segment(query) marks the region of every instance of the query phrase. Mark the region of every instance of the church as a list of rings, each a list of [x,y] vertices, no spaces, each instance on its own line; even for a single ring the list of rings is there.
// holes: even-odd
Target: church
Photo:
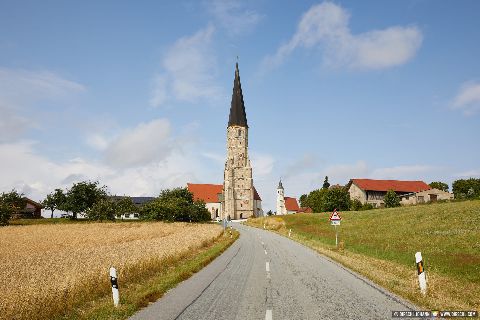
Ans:
[[[276,215],[280,215],[293,214],[300,212],[304,212],[306,210],[302,211],[299,206],[296,198],[288,197],[287,198],[284,194],[284,189],[281,179],[277,188],[277,191]]]
[[[227,130],[227,151],[224,172],[224,185],[187,184],[188,189],[194,194],[195,200],[203,200],[209,210],[212,214],[212,218],[229,219],[234,220],[262,216],[263,212],[261,205],[261,199],[254,187],[253,182],[253,174],[248,152],[248,126],[238,66],[236,62],[232,97]]]

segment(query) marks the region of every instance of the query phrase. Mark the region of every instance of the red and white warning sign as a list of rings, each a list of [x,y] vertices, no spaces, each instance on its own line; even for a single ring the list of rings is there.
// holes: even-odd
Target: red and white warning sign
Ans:
[[[330,216],[329,220],[332,221],[340,221],[341,219],[341,218],[338,211],[336,210],[338,209],[335,209]]]

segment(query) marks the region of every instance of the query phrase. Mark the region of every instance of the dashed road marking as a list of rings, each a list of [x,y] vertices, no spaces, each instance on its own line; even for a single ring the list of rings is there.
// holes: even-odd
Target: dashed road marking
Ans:
[[[270,266],[269,262],[266,262],[266,272],[270,272]]]
[[[261,243],[263,247],[264,243],[264,242],[262,241]]]
[[[272,317],[272,310],[266,310],[265,320],[270,320],[274,319]]]
[[[267,251],[265,250],[264,249],[265,255],[267,255]]]

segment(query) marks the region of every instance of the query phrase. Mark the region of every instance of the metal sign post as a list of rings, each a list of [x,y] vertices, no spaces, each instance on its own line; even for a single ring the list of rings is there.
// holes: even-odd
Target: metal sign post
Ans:
[[[336,246],[338,249],[338,231],[337,226],[339,226],[341,221],[341,217],[340,216],[338,211],[337,213],[337,209],[335,209],[330,216],[329,221],[330,219],[331,225],[333,225],[335,227],[336,239]]]

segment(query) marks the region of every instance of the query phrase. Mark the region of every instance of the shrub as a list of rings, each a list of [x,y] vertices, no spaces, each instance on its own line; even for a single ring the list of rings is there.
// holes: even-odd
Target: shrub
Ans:
[[[355,211],[359,211],[362,210],[363,205],[362,204],[359,199],[355,199],[351,201],[351,210]]]
[[[460,179],[453,182],[452,186],[452,190],[454,194],[456,199],[478,199],[480,196],[480,179],[472,178],[467,179]]]
[[[384,200],[386,208],[396,207],[400,206],[400,199],[395,192],[396,191],[390,190],[386,193]]]
[[[12,215],[16,213],[25,207],[25,200],[23,194],[19,194],[15,189],[11,191],[5,194],[5,192],[0,195],[0,225],[5,226],[3,225],[8,225],[10,219]]]
[[[325,195],[324,200],[324,206],[323,211],[332,211],[335,209],[342,210],[347,211],[345,210],[350,210],[350,199],[349,192],[343,187],[337,187],[328,189]]]
[[[96,220],[100,221],[107,220],[115,220],[115,216],[118,208],[115,202],[107,198],[104,198],[94,203],[92,207],[86,211],[86,215],[89,220]]]

